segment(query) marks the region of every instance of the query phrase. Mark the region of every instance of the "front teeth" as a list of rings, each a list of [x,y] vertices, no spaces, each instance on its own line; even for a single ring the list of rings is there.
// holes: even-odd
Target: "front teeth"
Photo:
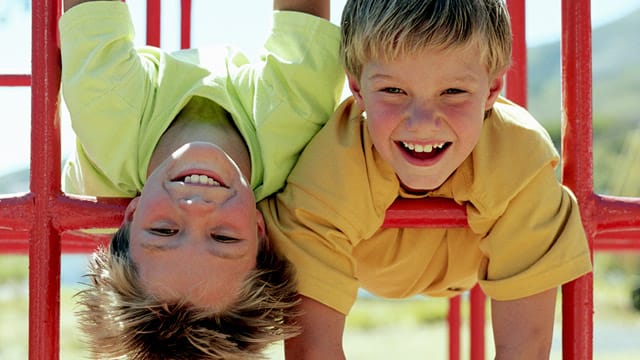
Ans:
[[[184,183],[199,184],[214,186],[220,186],[220,183],[209,177],[205,175],[192,174],[194,175],[189,175],[184,177]]]
[[[446,143],[434,144],[424,144],[426,145],[403,142],[402,141],[403,146],[408,149],[412,151],[419,152],[426,152],[428,153],[433,151],[433,149],[441,149],[445,144]]]

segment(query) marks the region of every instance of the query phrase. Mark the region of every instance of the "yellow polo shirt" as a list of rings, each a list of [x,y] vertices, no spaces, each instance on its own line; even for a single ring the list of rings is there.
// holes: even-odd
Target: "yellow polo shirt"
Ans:
[[[392,168],[382,160],[371,142],[364,119],[352,99],[346,100],[304,151],[289,178],[284,191],[260,204],[272,242],[296,265],[300,293],[346,314],[354,303],[359,286],[382,297],[401,298],[422,294],[432,296],[454,296],[478,283],[487,295],[497,300],[510,300],[532,295],[572,280],[591,270],[590,254],[577,203],[571,191],[559,183],[553,170],[560,159],[546,131],[523,109],[501,97],[484,124],[480,140],[472,153],[442,186],[425,196],[449,197],[467,208],[469,226],[465,228],[441,229],[426,228],[382,229],[385,212],[397,197],[413,197],[403,192]]]

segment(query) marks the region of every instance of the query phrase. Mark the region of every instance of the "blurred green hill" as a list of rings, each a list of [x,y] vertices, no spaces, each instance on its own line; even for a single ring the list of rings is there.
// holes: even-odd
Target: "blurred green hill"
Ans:
[[[592,35],[593,126],[594,130],[593,148],[594,162],[594,188],[596,192],[627,196],[640,196],[640,155],[640,112],[637,106],[640,100],[640,10],[636,10],[628,15],[615,21],[594,29]],[[559,147],[560,136],[561,102],[560,41],[528,49],[528,109],[549,131]]]
[[[594,119],[607,119],[622,123],[637,122],[640,118],[637,106],[640,95],[640,20],[640,10],[636,10],[623,18],[595,29],[592,34],[593,106]],[[560,115],[560,41],[528,49],[528,108],[543,124],[558,123]]]
[[[640,110],[638,106],[640,102],[640,21],[640,10],[636,10],[623,18],[594,29],[592,35],[592,68],[594,189],[595,193],[625,196],[640,197]],[[528,110],[548,129],[558,147],[560,140],[561,98],[560,41],[528,49]],[[599,270],[596,274],[595,281],[600,284],[609,283],[614,275],[625,284],[623,288],[631,289],[640,285],[640,258],[634,253],[598,253],[595,259],[596,266]]]

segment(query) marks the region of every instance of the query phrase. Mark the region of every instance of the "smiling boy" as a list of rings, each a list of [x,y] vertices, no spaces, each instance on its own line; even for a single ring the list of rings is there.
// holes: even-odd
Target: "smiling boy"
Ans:
[[[500,96],[511,55],[511,29],[505,4],[500,0],[347,0],[342,19],[341,55],[353,97],[345,101],[303,152],[285,187],[276,197],[261,204],[271,240],[296,266],[299,286],[302,334],[286,341],[286,359],[344,359],[342,341],[345,319],[357,296],[360,287],[382,297],[403,298],[419,295],[453,297],[479,283],[491,300],[496,359],[540,359],[549,357],[557,287],[590,271],[590,255],[576,200],[570,190],[559,183],[553,170],[560,160],[547,132],[524,109]],[[468,228],[382,228],[386,210],[398,198],[444,197],[466,206]]]
[[[297,333],[292,307],[297,303],[292,265],[271,247],[256,203],[281,188],[300,151],[334,111],[345,81],[338,60],[339,30],[328,21],[329,0],[274,0],[273,22],[259,57],[251,62],[238,50],[228,47],[210,47],[169,52],[153,47],[134,48],[134,28],[127,5],[119,1],[65,0],[65,12],[60,20],[62,67],[62,89],[77,140],[76,151],[64,167],[64,189],[67,193],[105,197],[130,197],[124,220],[108,247],[97,250],[89,260],[88,286],[79,293],[79,324],[88,339],[89,350],[96,358],[159,359],[259,359],[267,345]]]

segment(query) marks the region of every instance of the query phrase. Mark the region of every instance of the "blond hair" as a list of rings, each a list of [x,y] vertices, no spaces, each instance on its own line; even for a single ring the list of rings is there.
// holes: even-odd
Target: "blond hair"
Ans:
[[[340,48],[341,59],[347,72],[359,78],[364,64],[372,60],[394,60],[429,47],[440,49],[466,45],[477,39],[483,47],[483,60],[490,74],[495,74],[509,67],[511,55],[511,29],[509,15],[503,0],[348,0],[342,13],[341,28],[342,34]]]
[[[145,292],[139,280],[135,264],[131,260],[128,249],[129,236],[128,223],[122,226],[113,238],[109,249],[101,247],[92,256],[86,276],[90,281],[86,288],[76,294],[80,308],[77,314],[81,330],[86,336],[90,352],[97,358],[106,359],[124,358],[133,360],[176,359],[263,359],[262,352],[270,343],[298,335],[299,331],[293,320],[296,315],[294,308],[298,301],[294,281],[293,265],[269,247],[267,240],[263,241],[258,255],[256,268],[247,276],[235,301],[220,312],[196,307],[184,301],[166,303]]]

